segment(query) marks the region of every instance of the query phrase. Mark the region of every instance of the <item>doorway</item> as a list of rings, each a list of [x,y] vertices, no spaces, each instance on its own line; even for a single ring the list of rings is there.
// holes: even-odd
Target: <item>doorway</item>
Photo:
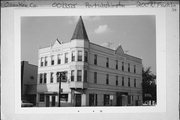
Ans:
[[[55,105],[55,96],[52,96],[52,107],[56,106]]]
[[[46,95],[46,107],[49,107],[49,95]]]
[[[81,106],[81,94],[75,94],[75,106]]]
[[[116,105],[119,106],[126,106],[128,101],[127,98],[128,93],[124,92],[117,92],[116,95]]]

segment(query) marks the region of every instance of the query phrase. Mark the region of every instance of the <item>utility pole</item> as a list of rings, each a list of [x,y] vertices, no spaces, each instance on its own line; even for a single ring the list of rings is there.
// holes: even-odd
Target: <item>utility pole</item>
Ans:
[[[62,106],[61,105],[60,101],[61,97],[61,82],[62,76],[61,72],[57,72],[57,78],[59,82],[59,93],[58,97],[59,95],[58,103],[58,107]]]

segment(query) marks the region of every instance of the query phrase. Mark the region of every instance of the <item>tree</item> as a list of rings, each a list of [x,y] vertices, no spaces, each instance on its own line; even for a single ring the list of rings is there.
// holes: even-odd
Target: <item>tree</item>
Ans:
[[[143,96],[143,102],[148,101],[155,101],[156,103],[156,84],[155,79],[156,81],[156,75],[153,74],[150,69],[152,68],[148,67],[149,68],[145,69],[143,67],[142,72],[142,82]]]

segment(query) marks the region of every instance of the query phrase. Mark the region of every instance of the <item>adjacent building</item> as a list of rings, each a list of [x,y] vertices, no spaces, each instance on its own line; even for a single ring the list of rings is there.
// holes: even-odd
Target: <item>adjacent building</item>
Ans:
[[[61,106],[130,106],[141,105],[142,101],[142,59],[126,54],[123,50],[121,45],[117,47],[117,49],[112,49],[101,46],[91,42],[88,38],[82,18],[80,17],[76,26],[71,40],[67,43],[62,43],[57,39],[54,44],[48,47],[39,49],[39,62],[38,69],[37,92],[37,106],[58,106],[58,102],[59,82],[57,78],[57,72],[66,72],[66,79],[61,80]]]
[[[34,106],[36,105],[36,101],[37,85],[37,80],[38,66],[36,65],[31,64],[27,61],[22,61],[21,64],[21,100],[24,101],[24,100],[34,104]]]

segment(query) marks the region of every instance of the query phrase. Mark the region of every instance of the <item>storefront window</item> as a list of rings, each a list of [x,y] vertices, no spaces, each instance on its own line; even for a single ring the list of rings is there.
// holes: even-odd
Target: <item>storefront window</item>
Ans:
[[[39,102],[44,102],[44,94],[39,94]]]
[[[67,103],[68,99],[68,94],[61,94],[61,101],[66,101]]]

